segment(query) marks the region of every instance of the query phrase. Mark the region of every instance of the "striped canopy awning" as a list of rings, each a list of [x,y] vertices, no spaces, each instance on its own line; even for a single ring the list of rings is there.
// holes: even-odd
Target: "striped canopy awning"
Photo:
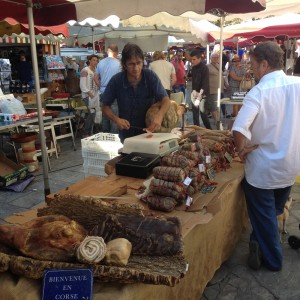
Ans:
[[[0,44],[28,44],[30,43],[30,39],[28,35],[22,35],[24,34],[18,35],[13,34],[12,36],[8,36],[0,37]],[[58,36],[50,35],[46,36],[38,35],[36,37],[36,43],[39,44],[53,44],[60,43],[62,42],[64,38],[63,36]]]
[[[2,21],[0,21],[0,37],[6,36],[10,36],[13,34],[29,34],[29,28],[28,24],[19,23],[19,22],[12,18],[6,18]],[[62,25],[52,26],[34,26],[34,30],[36,35],[42,34],[42,35],[46,36],[50,34],[51,35],[64,35],[62,36],[67,37],[69,36],[69,32],[68,28],[66,24],[60,24]]]

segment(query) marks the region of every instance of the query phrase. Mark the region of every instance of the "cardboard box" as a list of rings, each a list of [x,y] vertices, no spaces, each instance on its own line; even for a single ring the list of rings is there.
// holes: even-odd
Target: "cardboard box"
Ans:
[[[15,98],[19,97],[18,96],[22,98],[23,99],[22,102],[24,103],[28,103],[33,104],[31,103],[36,103],[36,94],[32,93],[26,93],[24,94],[14,94]],[[45,98],[45,96],[43,95],[41,95],[41,101],[44,102]]]
[[[0,152],[0,187],[8,186],[12,184],[17,182],[17,181],[25,178],[28,172],[28,167],[26,166],[20,165],[7,158],[5,154],[2,152]]]

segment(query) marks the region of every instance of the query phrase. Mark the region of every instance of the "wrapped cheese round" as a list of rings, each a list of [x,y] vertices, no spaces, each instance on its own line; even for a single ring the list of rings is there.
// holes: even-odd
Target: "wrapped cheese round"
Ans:
[[[107,251],[105,257],[106,262],[110,265],[122,266],[126,266],[131,253],[132,247],[132,245],[130,241],[124,238],[119,238],[112,240],[107,243]]]
[[[106,250],[106,245],[102,237],[94,236],[87,236],[81,243],[78,247],[76,253],[77,260],[80,262],[90,264],[96,264],[98,263],[105,257],[107,249]]]

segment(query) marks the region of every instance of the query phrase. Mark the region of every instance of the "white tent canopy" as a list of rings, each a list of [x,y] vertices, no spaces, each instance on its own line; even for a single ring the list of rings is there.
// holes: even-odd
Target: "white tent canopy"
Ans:
[[[268,18],[258,20],[245,22],[240,24],[233,25],[225,27],[223,33],[224,39],[227,39],[239,34],[243,37],[243,33],[247,33],[256,32],[265,28],[274,26],[298,25],[300,24],[300,14],[291,13]],[[210,34],[217,40],[219,36],[219,31],[211,31]],[[300,31],[298,35],[300,36]]]
[[[220,29],[215,25],[206,20],[195,21],[185,17],[173,16],[167,13],[159,13],[151,17],[146,18],[139,16],[135,16],[131,18],[121,21],[119,26],[114,28],[112,25],[104,26],[99,23],[95,22],[96,25],[92,26],[88,24],[69,22],[69,27],[70,37],[65,40],[67,45],[71,45],[74,44],[74,39],[77,39],[79,44],[86,44],[90,42],[104,38],[109,42],[116,41],[120,49],[128,42],[136,43],[145,51],[166,50],[168,45],[168,37],[173,36],[179,39],[183,39],[190,42],[199,43],[205,47],[207,44],[207,33],[212,30],[217,31]]]
[[[272,16],[277,16],[289,13],[300,13],[300,4],[299,0],[267,0],[266,3],[266,9],[259,12],[251,13],[239,14],[235,14],[226,16],[226,20],[231,20],[237,18],[239,18],[243,20],[251,20],[254,18],[261,18],[259,19],[266,18]]]

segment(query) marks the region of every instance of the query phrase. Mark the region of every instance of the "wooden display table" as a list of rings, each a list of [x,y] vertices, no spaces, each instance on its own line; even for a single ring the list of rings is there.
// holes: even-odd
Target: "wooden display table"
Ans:
[[[174,287],[138,283],[132,284],[106,283],[94,282],[93,295],[93,300],[102,299],[109,300],[122,299],[129,300],[136,299],[140,300],[157,299],[199,299],[209,281],[213,277],[215,272],[232,253],[247,222],[246,206],[244,196],[240,186],[241,181],[244,175],[244,169],[242,164],[238,162],[232,162],[232,168],[225,172],[217,173],[216,180],[218,184],[214,192],[209,194],[203,194],[199,193],[193,197],[195,202],[189,211],[185,211],[185,206],[178,207],[174,212],[165,215],[179,217],[182,224],[182,231],[184,242],[184,254],[189,264],[189,268],[184,278]],[[143,181],[133,178],[111,175],[107,178],[89,177],[59,192],[60,194],[69,193],[84,195],[104,195],[117,188],[127,185],[128,193],[125,201],[137,201],[134,196],[135,190],[129,188],[140,187]],[[17,277],[9,273],[10,272],[0,273],[0,289],[3,299],[14,299],[31,300],[40,299],[42,285],[40,280],[33,280],[21,277]],[[36,209],[20,215],[9,217],[7,221],[13,223],[23,223],[36,216]],[[48,196],[48,200],[55,196],[52,194]]]

